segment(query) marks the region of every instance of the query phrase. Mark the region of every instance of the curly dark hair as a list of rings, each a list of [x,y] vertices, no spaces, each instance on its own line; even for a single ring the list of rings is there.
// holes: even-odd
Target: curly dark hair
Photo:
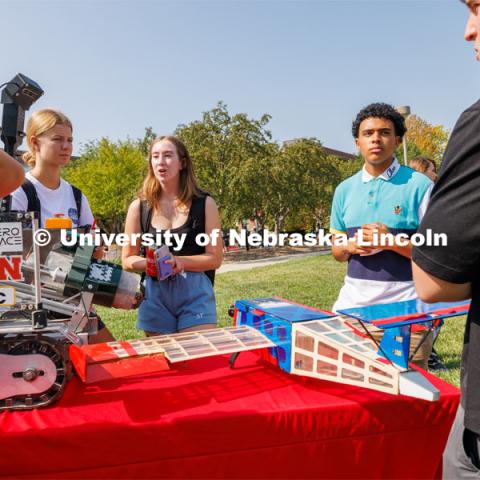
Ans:
[[[357,114],[356,118],[352,124],[352,134],[354,138],[358,138],[359,134],[359,129],[361,122],[369,118],[378,118],[390,120],[394,125],[395,135],[400,137],[402,139],[407,130],[405,125],[405,121],[401,114],[397,112],[393,106],[385,103],[372,103],[364,108]]]

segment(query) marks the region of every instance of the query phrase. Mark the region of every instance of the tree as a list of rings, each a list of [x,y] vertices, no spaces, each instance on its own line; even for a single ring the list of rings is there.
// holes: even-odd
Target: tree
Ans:
[[[331,156],[330,160],[335,166],[340,176],[340,182],[350,177],[355,174],[363,167],[364,161],[360,154],[358,154],[355,160],[346,160]]]
[[[425,156],[432,159],[439,165],[448,141],[449,133],[447,129],[441,125],[435,125],[431,124],[417,115],[411,115],[406,119],[407,132],[406,136],[407,142],[407,158],[410,159],[420,155]],[[403,146],[400,146],[396,154],[403,164]]]
[[[141,186],[147,167],[143,146],[148,143],[148,137],[153,134],[148,128],[144,139],[113,142],[106,138],[91,142],[83,148],[80,158],[69,165],[65,171],[65,178],[70,182],[80,188],[88,199],[98,225],[108,231],[117,233],[123,231],[124,222],[128,206]]]
[[[265,114],[259,119],[252,119],[243,114],[230,115],[226,105],[221,102],[214,108],[203,114],[202,120],[179,126],[175,132],[185,143],[191,155],[200,184],[215,198],[220,210],[223,226],[234,226],[240,219],[255,218],[259,227],[263,228],[267,223],[272,224],[277,231],[283,230],[285,219],[290,218],[293,223],[300,221],[305,226],[324,221],[329,213],[334,187],[342,178],[332,161],[328,159],[319,141],[315,139],[303,139],[288,145],[280,146],[271,140],[271,133],[266,129],[271,116]]]
[[[152,127],[146,127],[145,130],[144,137],[140,139],[137,140],[137,142],[138,146],[144,157],[145,158],[149,158],[150,148],[153,141],[157,136],[157,134],[153,132],[153,131]]]
[[[287,145],[283,145],[274,158],[269,174],[270,180],[266,189],[265,208],[267,216],[273,220],[276,232],[282,231],[288,216],[289,224],[308,229],[314,222],[318,224],[324,222],[329,214],[334,189],[340,180],[340,175],[331,160],[325,153],[319,140],[312,138],[307,139],[301,139]]]
[[[186,144],[194,163],[196,174],[202,187],[214,197],[220,209],[223,224],[233,226],[239,219],[252,217],[262,207],[260,199],[262,188],[260,179],[264,177],[264,171],[261,166],[268,162],[271,146],[269,146],[271,135],[266,126],[270,119],[270,115],[264,115],[258,120],[248,118],[245,113],[230,115],[225,104],[220,101],[214,109],[203,113],[202,120],[178,126],[175,133]]]

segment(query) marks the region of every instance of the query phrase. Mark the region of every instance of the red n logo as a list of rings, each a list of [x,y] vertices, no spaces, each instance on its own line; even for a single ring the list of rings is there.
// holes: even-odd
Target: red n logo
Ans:
[[[17,281],[24,280],[21,270],[22,256],[12,256],[8,257],[0,257],[0,281],[10,280]]]

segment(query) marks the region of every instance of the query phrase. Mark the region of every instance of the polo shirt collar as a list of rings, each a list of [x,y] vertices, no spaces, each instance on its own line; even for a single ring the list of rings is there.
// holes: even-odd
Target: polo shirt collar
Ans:
[[[365,184],[375,178],[381,178],[385,181],[389,181],[397,174],[400,169],[400,164],[396,158],[394,157],[393,161],[389,167],[381,174],[377,177],[375,177],[368,173],[364,165],[362,169],[362,180]]]

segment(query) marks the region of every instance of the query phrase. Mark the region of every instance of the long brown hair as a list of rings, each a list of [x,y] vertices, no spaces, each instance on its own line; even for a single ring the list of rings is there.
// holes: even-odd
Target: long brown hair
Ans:
[[[195,177],[192,160],[184,143],[175,136],[166,135],[155,138],[150,145],[148,163],[148,171],[146,179],[144,181],[142,189],[139,194],[139,198],[146,201],[150,207],[155,208],[161,197],[162,193],[162,188],[160,183],[155,176],[152,165],[152,149],[155,144],[161,141],[170,141],[175,147],[179,158],[182,163],[182,168],[180,171],[180,176],[178,202],[184,205],[194,197],[200,196],[202,192]]]
[[[23,154],[22,158],[29,166],[34,167],[36,162],[35,152],[31,143],[30,140],[32,136],[38,137],[57,125],[66,125],[73,131],[72,124],[68,117],[61,112],[50,108],[46,108],[37,111],[32,114],[27,124],[26,132],[27,142],[29,149],[29,151]]]

